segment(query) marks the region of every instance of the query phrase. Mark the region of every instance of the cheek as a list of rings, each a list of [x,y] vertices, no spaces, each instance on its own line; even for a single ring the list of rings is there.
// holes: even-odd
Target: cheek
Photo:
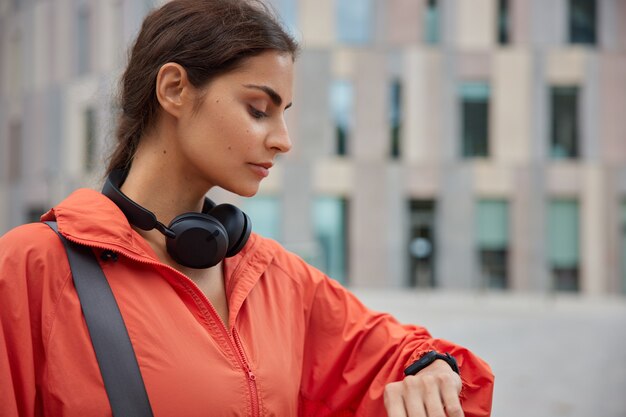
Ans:
[[[262,124],[251,119],[246,110],[242,109],[235,105],[230,105],[220,102],[205,111],[208,116],[205,118],[199,131],[199,135],[209,139],[213,146],[215,146],[232,155],[238,152],[245,152],[253,148],[254,144],[258,142],[263,136],[263,128]]]
[[[230,141],[229,145],[240,150],[251,150],[260,142],[264,131],[262,126],[260,123],[239,118],[238,122],[233,124],[231,131],[233,135],[229,135]]]

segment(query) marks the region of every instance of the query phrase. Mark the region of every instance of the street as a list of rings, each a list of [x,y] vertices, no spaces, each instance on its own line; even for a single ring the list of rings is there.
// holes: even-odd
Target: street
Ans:
[[[468,348],[486,360],[491,366],[496,377],[492,417],[626,417],[626,297],[586,298],[573,295],[516,295],[504,293],[453,293],[410,290],[390,290],[371,289],[353,291],[365,304],[374,310],[390,312],[402,322],[424,325],[434,337],[451,340]]]

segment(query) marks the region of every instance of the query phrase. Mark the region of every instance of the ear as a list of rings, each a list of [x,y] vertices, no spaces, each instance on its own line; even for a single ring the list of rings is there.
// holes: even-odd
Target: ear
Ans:
[[[191,86],[188,80],[186,71],[180,64],[169,62],[161,66],[157,75],[156,84],[156,96],[163,110],[177,118],[180,117],[181,111],[188,101]]]

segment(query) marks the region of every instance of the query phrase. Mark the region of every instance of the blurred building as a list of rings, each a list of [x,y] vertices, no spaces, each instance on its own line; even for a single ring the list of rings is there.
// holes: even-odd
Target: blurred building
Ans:
[[[287,26],[301,39],[303,49],[298,61],[294,106],[287,114],[295,149],[279,162],[255,198],[244,200],[224,192],[213,193],[216,199],[234,201],[252,216],[255,231],[278,240],[336,278],[353,286],[411,286],[456,289],[503,289],[538,292],[573,291],[588,294],[626,293],[626,0],[272,0]],[[0,10],[0,232],[37,217],[77,186],[100,187],[103,159],[114,140],[115,86],[125,60],[125,50],[153,2],[134,0],[2,0]]]

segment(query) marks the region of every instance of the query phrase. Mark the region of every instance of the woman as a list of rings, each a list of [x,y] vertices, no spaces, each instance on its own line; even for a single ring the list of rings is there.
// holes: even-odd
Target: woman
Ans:
[[[369,311],[342,287],[272,241],[247,232],[246,217],[240,213],[243,225],[223,254],[204,263],[184,258],[196,249],[176,250],[176,218],[182,213],[208,211],[203,195],[216,186],[244,196],[254,196],[278,155],[292,148],[283,114],[292,104],[293,66],[298,47],[260,2],[241,0],[173,0],[146,17],[121,83],[121,118],[118,130],[118,145],[110,160],[107,196],[92,190],[78,190],[41,218],[56,221],[60,232],[69,240],[93,248],[115,296],[131,339],[154,416],[384,416],[486,416],[490,413],[493,378],[488,366],[466,349],[432,337],[421,327],[401,325],[388,315]],[[51,229],[43,223],[20,226],[0,239],[0,415],[4,416],[108,416],[111,412],[61,242]],[[141,226],[118,198],[128,199],[157,216],[156,228]]]

